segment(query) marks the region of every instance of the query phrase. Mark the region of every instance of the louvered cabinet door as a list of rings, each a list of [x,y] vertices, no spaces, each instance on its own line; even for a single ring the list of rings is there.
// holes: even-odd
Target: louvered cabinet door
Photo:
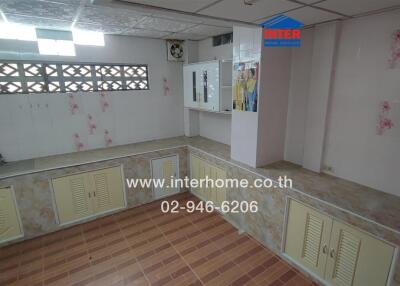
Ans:
[[[329,217],[324,215],[293,200],[290,201],[286,236],[285,253],[303,266],[319,276],[323,278],[325,270],[330,236],[332,225],[332,219]]]
[[[79,174],[53,179],[52,182],[55,200],[60,224],[71,222],[93,215],[93,209],[90,196],[88,179],[86,173],[82,174]]]
[[[154,183],[153,190],[153,194],[155,199],[159,199],[165,197],[170,196],[179,192],[179,185],[173,184],[172,179],[176,179],[179,178],[179,160],[177,155],[154,159],[151,160],[152,178],[157,181],[157,185]],[[164,181],[164,185],[161,185],[162,180]]]
[[[333,226],[326,271],[326,278],[332,285],[349,286],[382,286],[386,285],[393,256],[394,251],[394,247],[363,232],[359,231],[348,225],[334,221]]]
[[[199,175],[200,169],[200,161],[197,156],[191,155],[190,160],[190,169],[191,179],[199,180],[200,174]],[[192,186],[191,191],[197,193],[195,194],[199,194],[199,187],[193,187]]]
[[[120,166],[116,167],[110,168],[95,171],[88,173],[88,178],[90,185],[90,190],[92,194],[92,198],[93,208],[95,213],[99,213],[107,211],[124,207],[125,205],[124,191],[122,178],[121,167]]]
[[[19,215],[17,207],[15,203],[13,190],[10,188],[1,188],[0,191],[0,242],[8,241],[9,240],[22,236],[22,227],[19,221]]]
[[[199,185],[198,192],[201,197],[201,198],[205,198],[206,194],[206,189],[204,181],[202,183],[202,180],[204,180],[206,176],[207,168],[205,161],[199,158],[199,179],[198,177],[199,183],[198,181]]]
[[[215,199],[214,203],[218,206],[222,206],[221,205],[226,199],[226,189],[224,188],[215,188]],[[226,177],[226,172],[223,170],[219,168],[216,168],[216,178],[225,181]]]

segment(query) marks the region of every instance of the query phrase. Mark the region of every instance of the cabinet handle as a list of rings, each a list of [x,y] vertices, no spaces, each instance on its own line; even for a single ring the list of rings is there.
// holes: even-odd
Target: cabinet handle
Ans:
[[[335,257],[335,250],[332,248],[330,251],[330,257],[333,258]]]
[[[323,254],[327,254],[327,252],[328,248],[326,244],[325,244],[322,249]]]
[[[93,192],[94,196],[95,198],[96,196],[96,192]]]
[[[91,197],[91,193],[89,191],[88,196],[90,199]]]

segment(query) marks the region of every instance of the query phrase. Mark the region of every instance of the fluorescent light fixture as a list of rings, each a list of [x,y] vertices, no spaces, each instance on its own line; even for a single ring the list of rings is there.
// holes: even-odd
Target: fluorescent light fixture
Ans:
[[[43,55],[58,55],[58,52],[56,40],[44,39],[38,39],[38,43],[39,53]]]
[[[16,39],[16,35],[14,33],[12,29],[12,25],[7,23],[4,23],[0,24],[0,38],[3,39]]]
[[[58,40],[56,41],[57,47],[58,55],[63,56],[75,56],[75,49],[74,42],[70,41],[62,40]]]
[[[75,56],[75,47],[73,42],[72,41],[60,40],[42,39],[38,39],[38,41],[39,53],[43,55],[49,55],[70,56]]]
[[[11,39],[29,41],[35,41],[37,40],[35,27],[31,26],[7,23],[2,23],[4,24],[0,24],[0,38],[7,39]]]
[[[73,37],[73,42],[78,45],[88,45],[99,46],[103,46],[105,45],[104,38],[104,34],[101,32],[86,31],[82,30],[75,29],[72,31]]]

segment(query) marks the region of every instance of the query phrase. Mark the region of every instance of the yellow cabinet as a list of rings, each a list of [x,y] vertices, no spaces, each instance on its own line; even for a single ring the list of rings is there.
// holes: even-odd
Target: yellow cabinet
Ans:
[[[332,226],[332,219],[295,201],[290,200],[286,239],[285,252],[303,266],[322,277],[325,271],[329,240]]]
[[[294,200],[290,200],[286,234],[285,253],[298,263],[322,279],[328,282],[332,285],[345,286],[382,286],[386,285],[393,256],[394,251],[394,247],[348,225],[337,221]]]
[[[60,224],[64,224],[72,222],[95,215],[96,214],[124,207],[125,205],[124,189],[122,179],[121,167],[116,167],[57,178],[52,180],[54,198]]]
[[[124,194],[123,190],[124,188],[122,178],[121,169],[119,166],[114,168],[104,169],[88,173],[88,177],[90,186],[93,193],[93,199],[92,197],[94,212],[97,213],[104,212],[113,209],[121,208],[125,205],[124,200]]]
[[[203,180],[202,186],[192,188],[192,192],[193,192],[201,198],[208,201],[212,201],[216,206],[221,206],[222,202],[226,200],[226,190],[223,188],[217,188],[215,184],[217,180],[226,180],[226,172],[219,168],[192,154],[191,153],[190,159],[191,175],[191,179],[197,179],[200,185],[200,180]],[[205,180],[207,178],[215,183],[213,185],[210,181],[207,186]]]
[[[178,193],[180,189],[178,184],[172,184],[172,179],[179,179],[179,159],[177,154],[172,156],[164,157],[162,158],[152,159],[151,162],[152,178],[156,180],[164,180],[164,185],[153,185],[153,195],[155,199],[163,198]]]
[[[1,188],[0,191],[0,242],[4,242],[23,236],[22,226],[20,222],[19,212],[17,207],[13,189],[11,188]]]
[[[329,254],[327,262],[326,274],[326,278],[332,285],[349,286],[375,286],[386,285],[393,256],[394,248],[386,243],[362,232],[355,229],[348,225],[334,221],[332,231]]]

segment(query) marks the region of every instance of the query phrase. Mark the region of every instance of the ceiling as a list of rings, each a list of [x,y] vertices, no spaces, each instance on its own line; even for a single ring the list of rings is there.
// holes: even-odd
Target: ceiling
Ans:
[[[113,34],[168,39],[166,38],[199,40],[212,36],[230,32],[234,23],[251,24],[258,24],[277,14],[283,13],[300,21],[307,25],[311,25],[337,19],[347,19],[388,9],[395,9],[400,8],[400,0],[0,0],[1,19],[11,22],[33,25],[40,28],[47,28],[59,30],[69,30],[74,27],[88,30],[101,31],[107,34]],[[245,5],[244,1],[252,3],[252,5]]]

